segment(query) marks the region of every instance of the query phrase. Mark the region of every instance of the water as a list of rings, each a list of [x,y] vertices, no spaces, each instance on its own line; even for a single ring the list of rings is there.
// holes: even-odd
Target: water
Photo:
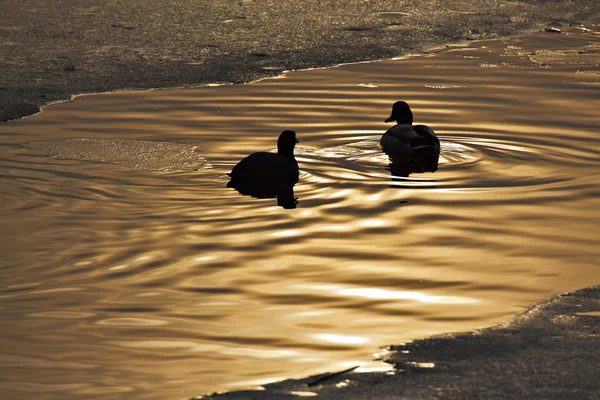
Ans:
[[[444,332],[468,330],[495,324],[552,295],[597,283],[599,207],[598,140],[598,28],[587,31],[572,29],[569,35],[538,33],[523,39],[481,42],[466,48],[453,48],[420,57],[288,73],[285,77],[241,85],[85,96],[68,103],[51,105],[43,113],[1,126],[2,259],[1,314],[3,322],[0,390],[3,398],[177,399],[214,391],[246,387],[277,379],[345,368],[369,361],[380,346]],[[296,151],[302,174],[295,190],[299,207],[290,211],[277,206],[275,199],[253,199],[225,187],[230,168],[248,153],[275,148],[278,134],[285,129],[296,130],[300,143]],[[442,142],[439,171],[394,178],[377,144],[394,101],[403,99],[412,105],[416,123],[430,124]]]

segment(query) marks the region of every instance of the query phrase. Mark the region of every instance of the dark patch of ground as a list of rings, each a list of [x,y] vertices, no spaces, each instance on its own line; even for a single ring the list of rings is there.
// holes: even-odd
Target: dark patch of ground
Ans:
[[[34,113],[43,105],[71,98],[75,94],[121,90],[189,86],[223,82],[239,83],[277,74],[286,69],[297,69],[376,59],[421,52],[433,46],[468,39],[490,38],[542,27],[547,24],[558,26],[574,22],[599,12],[600,4],[597,0],[554,1],[550,0],[500,1],[468,0],[425,0],[417,2],[378,0],[365,1],[359,0],[338,1],[308,0],[289,2],[267,0],[211,1],[183,0],[107,0],[91,3],[78,0],[3,0],[0,6],[0,72],[0,123]]]

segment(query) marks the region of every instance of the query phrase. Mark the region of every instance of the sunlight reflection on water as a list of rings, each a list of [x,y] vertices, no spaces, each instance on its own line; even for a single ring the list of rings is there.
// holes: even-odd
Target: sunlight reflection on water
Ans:
[[[455,304],[466,304],[479,303],[480,301],[476,299],[470,298],[451,296],[433,296],[418,292],[392,291],[376,288],[357,288],[353,289],[341,289],[336,293],[346,296],[353,296],[370,298],[375,299],[414,300],[423,303]]]
[[[3,376],[2,385],[36,396],[52,391],[64,397],[91,393],[97,398],[154,399],[200,393],[358,365],[355,360],[368,360],[378,347],[431,334],[470,329],[493,324],[553,294],[589,285],[597,275],[598,217],[588,211],[598,209],[598,102],[596,86],[582,83],[581,64],[591,59],[563,52],[537,53],[552,66],[543,68],[514,50],[551,43],[541,33],[528,40],[513,39],[476,45],[467,50],[451,49],[430,56],[287,73],[285,79],[265,80],[251,84],[76,97],[73,102],[51,105],[40,114],[0,126],[3,206],[3,247],[12,250],[4,257],[2,355],[2,366],[26,365],[32,372]],[[273,148],[282,129],[296,129],[301,145],[295,149],[301,172],[294,194],[299,201],[297,210],[283,210],[274,199],[253,199],[225,187],[231,167],[248,153]],[[416,122],[430,124],[441,137],[440,168],[434,173],[394,176],[378,144],[392,103],[401,98],[412,104]],[[594,32],[582,32],[564,38],[575,48],[588,46]],[[600,78],[597,74],[585,74],[587,84]]]

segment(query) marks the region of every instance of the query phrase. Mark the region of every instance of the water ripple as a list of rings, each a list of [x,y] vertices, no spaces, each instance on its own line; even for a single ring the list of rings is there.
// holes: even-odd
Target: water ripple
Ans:
[[[1,385],[40,397],[53,392],[64,398],[91,395],[100,398],[157,398],[191,396],[254,380],[340,369],[340,363],[369,359],[378,346],[444,332],[472,329],[496,323],[553,294],[588,285],[597,272],[599,186],[598,95],[592,65],[584,66],[592,57],[571,50],[589,51],[595,30],[567,35],[536,35],[527,40],[492,41],[407,59],[287,73],[285,79],[265,80],[251,84],[77,97],[76,101],[52,105],[37,115],[0,126],[0,171],[2,270],[3,365],[22,372],[5,374]],[[282,209],[275,200],[246,197],[226,186],[231,167],[251,152],[273,150],[283,129],[297,130],[300,179],[293,191],[299,202],[296,209]],[[441,140],[440,168],[434,173],[394,173],[378,144],[393,102],[402,99],[412,104],[416,122],[431,125]],[[542,44],[553,51],[537,52]]]

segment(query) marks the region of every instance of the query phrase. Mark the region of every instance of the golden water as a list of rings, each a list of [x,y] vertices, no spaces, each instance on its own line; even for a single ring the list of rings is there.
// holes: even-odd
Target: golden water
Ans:
[[[2,398],[179,399],[217,390],[228,390],[292,376],[342,369],[369,361],[380,346],[439,333],[467,330],[495,324],[554,294],[599,283],[598,255],[600,216],[598,31],[571,30],[570,34],[537,33],[526,38],[476,43],[466,48],[452,48],[421,57],[289,73],[285,77],[242,85],[85,96],[46,108],[43,113],[0,126],[2,282],[0,288]],[[249,153],[275,147],[278,134],[285,129],[295,129],[301,142],[296,151],[302,174],[295,190],[299,207],[289,211],[277,206],[275,199],[253,199],[225,187],[231,166]],[[378,143],[393,102],[404,99],[412,105],[416,122],[431,125],[443,142],[438,172],[392,177]]]

